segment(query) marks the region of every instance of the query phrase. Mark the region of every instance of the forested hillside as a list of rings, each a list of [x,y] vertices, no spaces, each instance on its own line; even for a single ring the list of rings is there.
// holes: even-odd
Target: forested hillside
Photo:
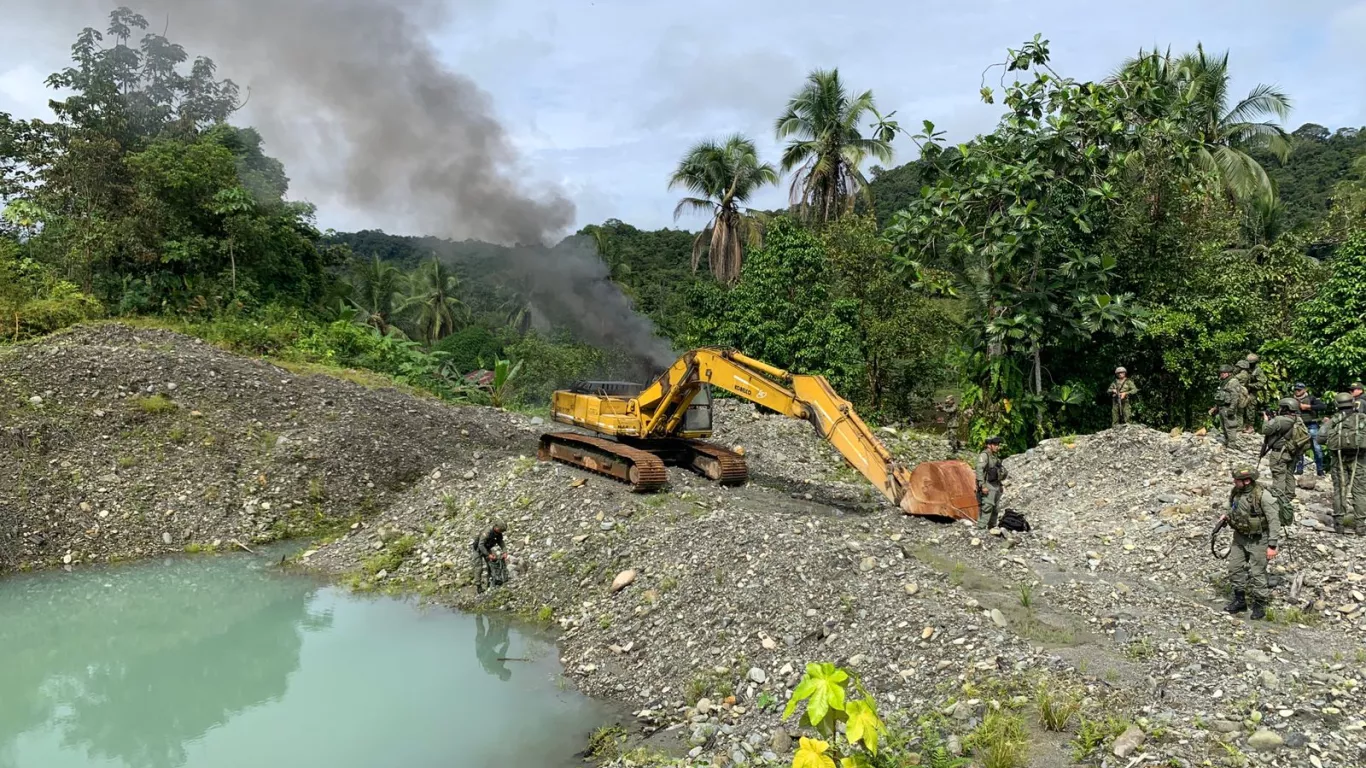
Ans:
[[[1147,53],[1123,62],[1102,82],[1077,81],[1053,70],[1047,41],[1037,36],[993,66],[1010,75],[979,95],[1002,111],[996,128],[955,147],[922,115],[913,129],[837,70],[814,69],[773,122],[782,155],[763,159],[750,138],[733,134],[679,148],[679,164],[659,185],[678,191],[680,209],[710,216],[703,231],[641,230],[617,219],[586,227],[557,243],[516,247],[376,232],[318,232],[311,205],[288,198],[288,175],[253,128],[232,124],[243,99],[237,85],[121,8],[102,32],[86,29],[73,47],[72,65],[48,80],[58,91],[53,122],[0,114],[0,305],[6,342],[31,338],[83,320],[114,317],[174,326],[239,350],[301,364],[367,368],[446,398],[503,405],[540,403],[554,387],[583,376],[649,376],[682,348],[729,344],[776,365],[825,375],[868,416],[889,421],[925,417],[937,395],[960,393],[974,440],[999,431],[1017,448],[1051,435],[1094,429],[1109,422],[1104,393],[1115,365],[1125,365],[1141,386],[1136,416],[1156,426],[1201,424],[1219,365],[1258,350],[1277,388],[1299,378],[1326,392],[1366,372],[1366,142],[1357,130],[1306,124],[1288,133],[1290,95],[1262,85],[1247,95],[1229,93],[1230,61],[1200,49],[1184,54]],[[778,183],[792,190],[791,208],[773,213],[746,205],[758,189]],[[893,148],[913,161],[892,167]]]

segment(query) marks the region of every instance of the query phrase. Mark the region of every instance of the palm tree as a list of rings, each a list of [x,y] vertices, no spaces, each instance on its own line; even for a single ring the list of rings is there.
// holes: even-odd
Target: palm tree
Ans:
[[[408,291],[398,308],[399,312],[412,316],[419,336],[428,344],[433,344],[456,330],[457,324],[465,317],[465,308],[458,296],[460,282],[458,277],[437,258],[423,262],[409,278]]]
[[[711,271],[721,282],[734,283],[740,276],[745,246],[759,248],[762,237],[761,221],[744,207],[746,200],[762,186],[777,183],[779,176],[772,164],[760,163],[754,141],[736,133],[720,143],[710,140],[699,142],[688,151],[670,178],[669,189],[682,186],[696,195],[681,199],[673,213],[676,220],[685,209],[704,211],[712,215],[712,220],[695,239],[692,255],[692,268],[696,272],[703,252],[707,253]]]
[[[839,77],[838,69],[812,71],[802,88],[793,96],[775,127],[777,139],[791,138],[782,155],[782,170],[787,172],[800,167],[793,179],[790,191],[790,204],[800,208],[803,218],[830,221],[851,210],[857,195],[871,200],[868,183],[861,170],[862,163],[870,157],[889,164],[893,155],[890,143],[894,131],[884,128],[890,125],[876,110],[873,94],[868,90],[852,98]],[[875,118],[873,137],[863,137],[859,124],[870,115]]]
[[[351,302],[366,315],[366,321],[382,334],[387,334],[402,281],[402,273],[391,264],[374,256],[371,260],[358,262],[353,273]]]
[[[1110,80],[1115,81],[1137,75],[1158,78],[1171,88],[1171,108],[1201,145],[1196,159],[1204,169],[1215,174],[1234,199],[1244,203],[1259,198],[1264,202],[1275,198],[1274,184],[1260,164],[1247,153],[1253,149],[1267,149],[1284,162],[1290,151],[1289,137],[1283,127],[1269,118],[1274,117],[1284,122],[1290,111],[1290,98],[1273,85],[1258,84],[1242,99],[1230,108],[1228,52],[1216,57],[1208,55],[1200,44],[1195,51],[1173,58],[1172,53],[1141,52],[1138,57],[1127,60]]]

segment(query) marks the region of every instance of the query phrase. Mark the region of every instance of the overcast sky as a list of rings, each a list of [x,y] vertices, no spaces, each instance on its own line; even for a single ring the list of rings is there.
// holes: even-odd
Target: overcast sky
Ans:
[[[777,161],[772,122],[809,69],[836,66],[850,87],[873,89],[879,106],[913,129],[928,118],[959,141],[993,127],[1001,108],[980,103],[977,94],[983,69],[1038,32],[1051,41],[1056,69],[1077,78],[1101,78],[1126,56],[1153,45],[1230,51],[1236,94],[1259,82],[1277,83],[1291,95],[1295,108],[1288,127],[1311,121],[1333,127],[1366,125],[1366,0],[1160,0],[1119,4],[1074,0],[847,1],[841,5],[800,0],[694,0],[685,3],[645,0],[467,0],[449,14],[448,23],[429,34],[448,66],[471,77],[488,93],[538,185],[560,185],[577,205],[577,226],[615,217],[644,228],[671,226],[676,194],[665,187],[672,167],[691,142],[740,130],[756,139],[766,160]],[[69,14],[53,14],[54,1],[0,0],[8,18],[20,20],[0,30],[0,110],[19,117],[48,116],[43,78],[66,63],[70,43],[82,24],[103,27],[102,12],[78,22]],[[299,182],[291,195],[318,203],[321,226],[342,229],[373,227],[399,233],[404,225],[372,212],[350,209],[324,186]],[[779,207],[786,197],[786,183],[753,202],[759,207]],[[216,58],[222,75],[233,77],[233,62],[208,50],[193,50]],[[897,164],[913,158],[914,145],[899,138]],[[280,155],[288,170],[317,159]],[[702,220],[684,217],[677,225],[695,229]],[[54,0],[98,6],[99,0]],[[249,105],[236,122],[251,122]]]

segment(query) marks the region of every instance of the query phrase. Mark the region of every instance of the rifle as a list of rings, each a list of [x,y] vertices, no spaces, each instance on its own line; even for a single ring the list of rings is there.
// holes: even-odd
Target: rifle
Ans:
[[[1264,458],[1271,448],[1272,435],[1267,435],[1264,439],[1258,458],[1259,463]]]
[[[1225,550],[1221,555],[1216,548],[1216,539],[1221,530],[1228,525],[1228,520],[1226,515],[1220,517],[1213,529],[1210,536],[1210,549],[1213,556],[1218,559],[1226,559],[1229,555],[1231,551],[1231,547]]]

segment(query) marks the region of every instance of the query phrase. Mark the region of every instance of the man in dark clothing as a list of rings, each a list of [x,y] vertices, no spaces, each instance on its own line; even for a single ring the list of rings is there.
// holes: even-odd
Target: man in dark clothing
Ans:
[[[486,534],[475,538],[472,544],[474,555],[474,579],[477,591],[482,591],[480,584],[480,576],[487,572],[490,586],[501,586],[507,579],[506,553],[503,534],[508,529],[504,522],[497,520]]]
[[[1319,477],[1323,477],[1325,473],[1324,468],[1323,449],[1317,440],[1319,429],[1320,418],[1319,414],[1327,410],[1327,405],[1307,391],[1305,384],[1298,382],[1294,384],[1293,397],[1298,402],[1301,418],[1310,432],[1314,463]],[[1306,456],[1300,456],[1295,471],[1297,475],[1302,474]]]

